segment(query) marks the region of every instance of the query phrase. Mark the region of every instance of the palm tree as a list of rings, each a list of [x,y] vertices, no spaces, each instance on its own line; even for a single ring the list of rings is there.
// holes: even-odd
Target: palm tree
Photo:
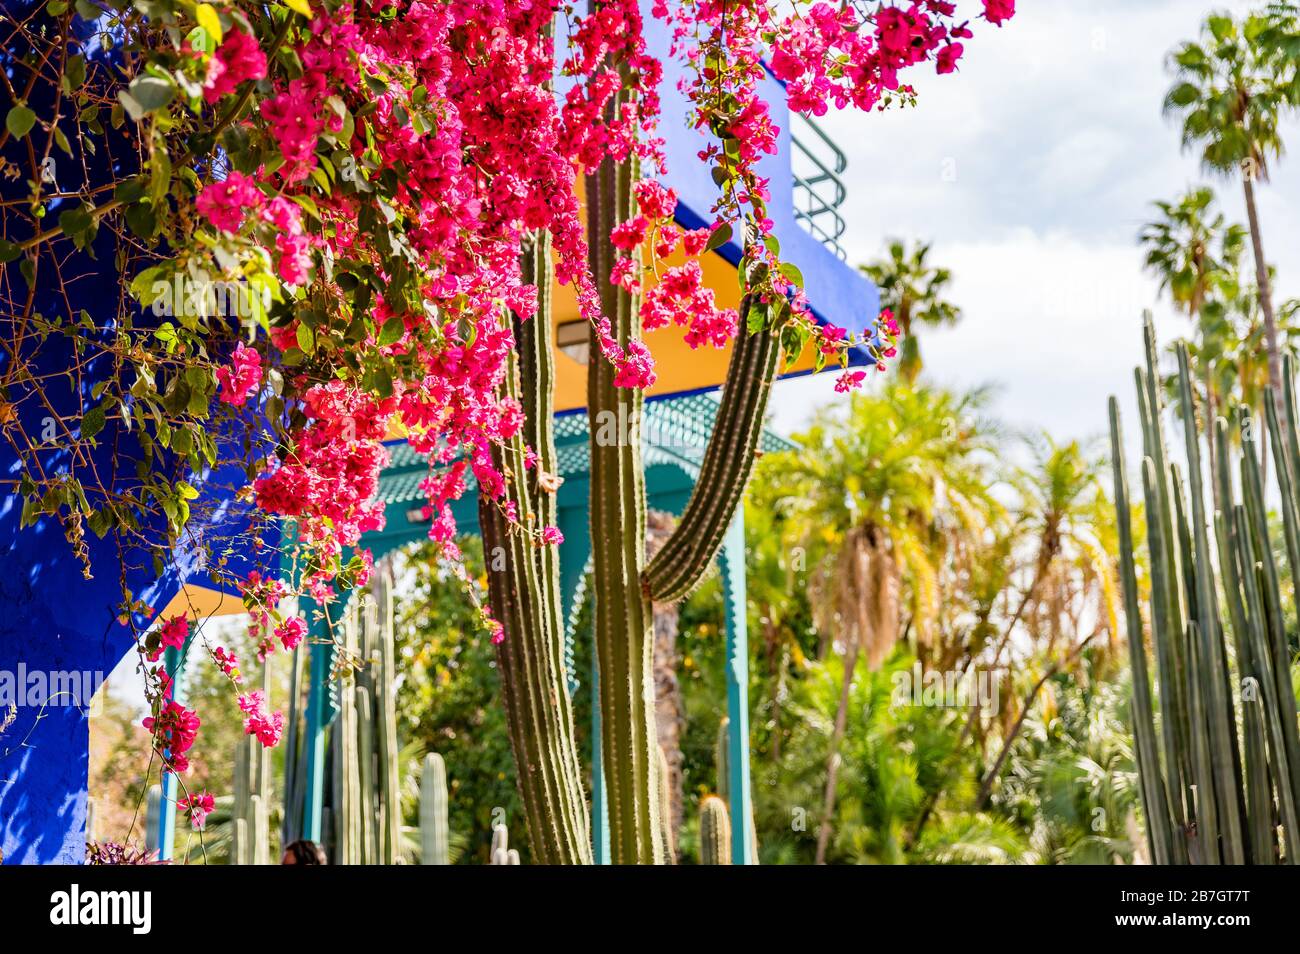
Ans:
[[[1198,334],[1194,345],[1204,385],[1205,415],[1208,423],[1216,417],[1219,395],[1215,386],[1216,365],[1221,356],[1225,329],[1221,308],[1213,307],[1224,290],[1235,290],[1237,267],[1244,247],[1246,232],[1239,224],[1227,224],[1223,213],[1216,209],[1213,190],[1199,186],[1172,202],[1155,202],[1160,216],[1144,226],[1138,241],[1146,248],[1145,266],[1158,278],[1160,291],[1168,293],[1175,306],[1187,314]],[[1211,469],[1214,465],[1214,449],[1210,447]]]
[[[1268,182],[1269,159],[1280,157],[1284,150],[1278,120],[1300,100],[1300,78],[1281,38],[1294,34],[1295,19],[1279,7],[1264,15],[1251,15],[1239,22],[1227,14],[1212,14],[1203,25],[1199,42],[1189,41],[1176,48],[1169,59],[1176,81],[1165,98],[1165,113],[1181,115],[1183,148],[1199,148],[1205,169],[1224,176],[1241,174],[1261,302],[1268,357],[1269,377],[1282,417],[1281,360],[1269,279],[1254,191],[1254,182]]]
[[[1015,718],[1005,731],[1000,751],[984,778],[976,802],[977,810],[985,804],[1038,695],[1054,676],[1073,667],[1098,636],[1108,636],[1099,664],[1118,650],[1118,593],[1112,553],[1116,550],[1113,510],[1100,481],[1106,461],[1089,455],[1077,441],[1061,444],[1045,435],[1031,443],[1035,463],[1018,481],[1030,550],[1027,555],[1028,583],[988,665],[998,667],[1004,650],[1016,648],[1011,635],[1019,628],[1027,638],[1020,641],[1028,658],[1008,671],[1035,669]]]
[[[993,427],[980,415],[988,395],[981,391],[960,395],[893,381],[876,397],[853,397],[847,407],[820,413],[809,432],[796,438],[797,451],[766,457],[756,487],[771,487],[773,507],[780,510],[797,543],[807,547],[810,563],[810,597],[819,631],[834,634],[844,650],[844,672],[838,708],[830,740],[816,863],[824,863],[836,799],[839,755],[859,653],[866,654],[870,669],[878,668],[899,638],[903,611],[919,634],[929,632],[938,612],[935,583],[945,554],[934,545],[951,537],[940,529],[968,527],[971,534],[983,533],[999,506],[992,493],[991,459]]]
[[[909,252],[903,240],[890,240],[885,259],[859,267],[879,288],[882,308],[890,309],[903,332],[898,363],[899,374],[909,383],[914,383],[922,368],[922,360],[914,328],[921,326],[937,327],[954,325],[961,319],[961,309],[942,298],[952,277],[948,269],[930,267],[926,262],[931,246],[927,243],[919,243]]]

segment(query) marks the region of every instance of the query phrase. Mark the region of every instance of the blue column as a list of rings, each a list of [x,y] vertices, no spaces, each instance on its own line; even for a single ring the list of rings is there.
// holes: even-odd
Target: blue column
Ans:
[[[572,695],[579,687],[574,661],[573,641],[576,635],[571,625],[583,587],[584,579],[590,568],[590,543],[588,510],[585,503],[581,506],[560,508],[558,519],[565,540],[560,549],[561,603],[565,628],[564,656],[568,686]],[[597,654],[592,647],[590,678],[591,702],[591,809],[593,856],[595,864],[610,864],[608,811],[604,795],[605,790],[601,749],[601,722],[599,702],[599,682]]]
[[[176,809],[178,783],[175,774],[164,767],[160,779],[161,796],[159,808],[157,839],[159,860],[169,861],[174,859]],[[183,704],[185,700],[184,685],[184,664],[190,645],[191,637],[186,640],[184,648],[179,650],[173,647],[165,648],[163,658],[165,670],[171,680],[171,696],[177,702]]]
[[[749,821],[752,815],[749,745],[747,610],[744,521],[742,505],[726,534],[719,557],[723,590],[726,637],[726,677],[729,724],[729,782],[733,864],[741,865],[750,864],[754,849]]]
[[[602,763],[602,735],[599,693],[599,671],[597,654],[593,645],[592,651],[591,680],[592,818],[593,863],[600,865],[611,865],[608,809],[605,799],[605,782]]]
[[[337,711],[332,704],[329,682],[332,669],[334,648],[329,627],[324,619],[316,619],[314,610],[318,608],[314,601],[302,599],[303,611],[308,621],[309,669],[309,687],[303,743],[306,754],[306,767],[303,796],[304,800],[301,830],[301,837],[320,844],[322,834],[322,816],[324,788],[325,732]],[[327,613],[328,607],[318,607]]]
[[[574,656],[574,633],[571,625],[587,569],[591,551],[588,524],[588,511],[585,505],[578,507],[564,507],[559,509],[557,522],[565,540],[559,548],[561,614],[564,631],[564,650],[563,655],[569,692],[572,696],[579,687]]]

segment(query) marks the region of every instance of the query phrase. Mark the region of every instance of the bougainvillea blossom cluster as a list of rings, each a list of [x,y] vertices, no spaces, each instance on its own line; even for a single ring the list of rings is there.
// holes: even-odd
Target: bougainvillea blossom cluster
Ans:
[[[301,592],[327,603],[340,583],[365,585],[370,556],[347,556],[385,517],[374,496],[394,425],[431,464],[424,483],[431,537],[455,558],[453,504],[473,481],[487,498],[501,499],[512,476],[497,469],[493,451],[520,433],[523,411],[501,388],[515,343],[512,322],[534,318],[538,294],[519,268],[522,249],[538,229],[549,233],[556,280],[570,286],[619,387],[646,388],[656,381],[653,355],[643,341],[617,341],[588,266],[588,240],[612,243],[618,254],[609,280],[641,295],[644,329],[680,327],[691,347],[723,347],[741,330],[736,312],[718,307],[697,258],[733,234],[743,246],[745,274],[765,276],[748,293],[764,305],[782,301],[825,358],[842,358],[849,347],[867,345],[881,362],[891,354],[898,326],[886,315],[864,341],[813,320],[797,277],[780,259],[767,207],[771,191],[757,164],[776,151],[780,132],[760,91],[768,69],[784,83],[791,109],[819,116],[832,106],[874,109],[913,96],[899,73],[928,62],[941,74],[956,69],[973,29],[949,1],[862,4],[752,0],[655,0],[650,11],[671,30],[673,58],[720,195],[708,227],[688,230],[676,223],[677,196],[658,181],[667,172],[657,131],[664,64],[648,53],[639,0],[600,0],[580,15],[552,0],[433,3],[405,0],[310,3],[310,17],[247,7],[211,51],[192,54],[203,114],[259,147],[208,176],[194,199],[207,242],[247,270],[267,262],[282,303],[252,344],[238,344],[217,374],[219,401],[239,409],[266,391],[293,414],[250,493],[262,511],[292,519],[306,569],[299,584],[249,575],[243,593],[259,658],[302,644],[309,621],[279,612],[281,600]],[[605,236],[585,236],[577,180],[603,162],[635,159],[647,177],[635,185],[637,215]],[[169,698],[147,722],[180,770],[199,720]],[[258,691],[239,696],[247,733],[273,746],[284,722]],[[983,0],[984,20],[999,25],[1014,13],[1014,0]],[[542,546],[562,540],[557,528],[535,526],[501,505]],[[235,655],[218,648],[212,656],[233,683],[241,679]],[[858,387],[866,375],[853,370],[836,387]]]

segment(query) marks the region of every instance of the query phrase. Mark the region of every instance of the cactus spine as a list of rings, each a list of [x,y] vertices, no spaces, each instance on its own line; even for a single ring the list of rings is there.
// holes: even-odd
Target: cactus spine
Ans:
[[[1151,638],[1155,653],[1160,732],[1147,664],[1118,404],[1109,402],[1122,579],[1132,668],[1135,751],[1150,850],[1156,863],[1265,864],[1300,859],[1300,750],[1278,571],[1268,531],[1260,451],[1250,410],[1241,408],[1236,419],[1241,444],[1238,474],[1243,502],[1234,501],[1231,424],[1218,418],[1205,439],[1215,445],[1213,486],[1219,509],[1211,519],[1207,511],[1187,349],[1178,348],[1178,385],[1187,458],[1186,486],[1178,467],[1166,459],[1153,333],[1149,320],[1146,329],[1146,368],[1135,371],[1143,430],[1142,474],[1151,580]],[[1295,485],[1300,459],[1293,436],[1297,418],[1289,362],[1283,406],[1288,430],[1284,434],[1271,395],[1264,402],[1279,487],[1288,558],[1293,581],[1300,571],[1300,508]],[[1220,593],[1226,608],[1227,627],[1219,610]],[[1226,651],[1230,631],[1234,653]]]
[[[700,861],[701,865],[731,865],[731,827],[726,803],[717,795],[708,795],[700,803],[700,822],[699,827]]]
[[[442,755],[431,753],[425,757],[421,781],[420,804],[421,859],[424,865],[449,865],[448,799],[445,764]]]

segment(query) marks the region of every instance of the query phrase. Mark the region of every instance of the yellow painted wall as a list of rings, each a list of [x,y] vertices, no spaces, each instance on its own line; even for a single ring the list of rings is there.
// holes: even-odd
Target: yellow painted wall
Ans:
[[[692,350],[683,340],[685,329],[674,325],[645,334],[644,339],[654,356],[657,381],[646,393],[652,397],[710,389],[720,386],[725,378],[731,347],[719,350],[707,345]],[[557,350],[555,407],[559,411],[584,407],[586,399],[586,366]],[[701,258],[705,285],[713,290],[718,307],[737,309],[741,298],[736,269],[716,252],[706,252]],[[555,284],[553,288],[553,326],[580,320],[576,298],[572,287]],[[816,354],[810,345],[797,361],[782,368],[783,374],[812,370]],[[684,253],[679,250],[660,265],[660,269],[682,264],[686,259]],[[655,286],[654,276],[648,272],[643,283],[647,288]],[[651,253],[648,248],[642,258],[650,262]]]

